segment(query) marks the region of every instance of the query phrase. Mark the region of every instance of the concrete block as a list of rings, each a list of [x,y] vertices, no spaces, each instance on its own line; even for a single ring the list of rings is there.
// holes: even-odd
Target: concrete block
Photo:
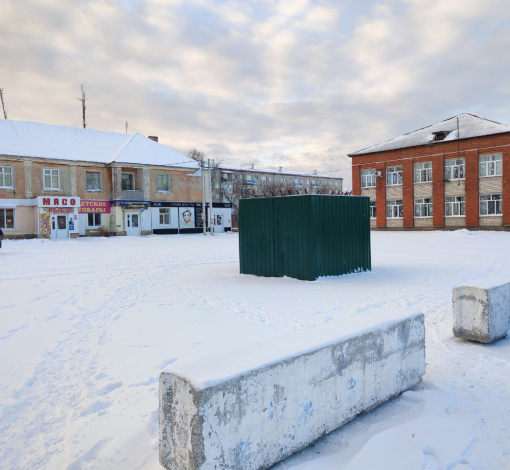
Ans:
[[[298,451],[362,413],[368,411],[418,384],[425,372],[425,332],[423,315],[381,310],[362,313],[349,319],[303,330],[292,334],[247,346],[191,363],[173,367],[161,374],[159,387],[160,399],[160,462],[165,468],[174,470],[221,469],[252,470],[265,469]]]
[[[506,336],[509,327],[510,311],[510,282],[504,282],[498,278],[471,282],[454,287],[453,292],[453,332],[455,337],[476,341],[483,343],[489,343],[495,340]]]

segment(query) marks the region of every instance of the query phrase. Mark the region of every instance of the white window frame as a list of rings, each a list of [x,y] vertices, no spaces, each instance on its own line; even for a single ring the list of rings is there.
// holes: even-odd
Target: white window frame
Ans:
[[[447,181],[452,181],[465,180],[465,157],[454,159],[446,159],[444,162],[444,179]],[[447,168],[451,168],[450,173],[450,177],[448,177],[447,172]],[[455,172],[457,173],[457,177],[454,176]]]
[[[391,200],[386,202],[386,217],[389,219],[402,219],[403,217],[403,200]]]
[[[101,190],[101,172],[97,171],[86,171],[86,191],[89,192],[100,192]],[[89,189],[88,186],[88,174],[91,174],[98,175],[98,182],[99,188],[97,189]]]
[[[422,162],[414,164],[414,183],[421,183],[432,182],[432,162]]]
[[[102,214],[100,213],[88,213],[87,216],[87,227],[92,228],[97,228],[102,227]],[[96,216],[99,216],[99,224],[96,224]],[[90,218],[92,216],[93,223],[92,225],[88,222],[90,222]]]
[[[386,169],[386,186],[398,186],[403,184],[403,168],[400,164],[396,166],[388,167]]]
[[[376,208],[377,210],[376,202],[371,201],[370,204],[369,209],[370,219],[376,219]]]
[[[491,154],[479,155],[479,178],[485,177],[502,176],[502,170],[503,162],[502,153],[495,153]]]
[[[171,224],[171,213],[170,208],[159,208],[159,225],[162,226],[170,226]],[[164,220],[167,219],[167,221]]]
[[[445,198],[445,217],[465,217],[465,196],[452,196]]]
[[[14,186],[14,172],[12,167],[8,166],[0,166],[0,188],[13,188]],[[6,170],[9,170],[9,174],[11,179],[11,185],[9,185],[5,184],[6,174]]]
[[[43,186],[44,190],[60,190],[61,186],[60,174],[60,170],[59,169],[49,168],[45,168],[47,169],[43,169]],[[53,187],[53,172],[57,172],[58,186],[59,187]],[[46,184],[46,172],[49,172],[50,181],[51,183],[51,187],[47,187]]]
[[[488,195],[479,195],[479,216],[482,217],[488,216],[489,217],[502,216],[502,204],[503,202],[501,194],[492,194]],[[493,203],[493,211],[489,213],[490,209],[491,203]]]
[[[0,212],[3,211],[3,214],[4,226],[0,225],[0,229],[5,230],[16,230],[16,209],[13,207],[0,207]],[[6,211],[11,210],[13,211],[13,227],[9,227],[9,229],[6,225],[6,218],[7,220]]]
[[[432,198],[418,198],[420,199],[415,199],[414,204],[414,218],[429,218],[433,216],[433,209]]]
[[[376,170],[374,169],[364,169],[366,170],[361,170],[361,187],[364,188],[376,187],[376,176],[375,174]]]
[[[156,176],[156,188],[158,193],[170,193],[170,174],[168,173],[157,173]],[[159,186],[159,181],[161,176],[165,176],[167,180],[167,185],[168,189],[160,189]],[[218,182],[218,186],[219,188],[219,184]]]

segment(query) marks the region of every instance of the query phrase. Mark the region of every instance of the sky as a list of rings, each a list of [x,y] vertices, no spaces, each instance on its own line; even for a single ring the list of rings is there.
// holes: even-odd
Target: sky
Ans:
[[[80,85],[84,85],[87,97],[87,127],[123,133],[128,120],[130,132],[159,136],[160,142],[187,154],[191,148],[203,149],[207,157],[229,164],[323,172],[345,178],[344,187],[351,185],[350,159],[345,154],[468,111],[510,125],[510,2],[506,0],[387,0],[383,1],[257,0],[249,1],[175,0],[2,0],[0,55],[0,82],[9,118],[81,127]]]

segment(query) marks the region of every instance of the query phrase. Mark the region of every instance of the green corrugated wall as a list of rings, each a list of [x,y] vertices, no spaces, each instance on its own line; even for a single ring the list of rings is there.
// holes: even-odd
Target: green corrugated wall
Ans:
[[[278,277],[287,276],[304,280],[313,280],[323,276],[332,276],[370,270],[371,266],[369,205],[369,197],[316,195],[303,195],[273,198],[249,199],[240,201],[239,218],[240,270],[241,274],[251,274],[269,277]]]

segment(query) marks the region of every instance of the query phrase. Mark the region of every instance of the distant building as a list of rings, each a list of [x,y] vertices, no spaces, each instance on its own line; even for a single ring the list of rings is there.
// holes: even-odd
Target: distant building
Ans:
[[[510,127],[469,113],[465,113],[435,124],[350,154],[352,161],[353,194],[368,196],[371,202],[371,227],[382,229],[419,229],[477,227],[510,229]]]

